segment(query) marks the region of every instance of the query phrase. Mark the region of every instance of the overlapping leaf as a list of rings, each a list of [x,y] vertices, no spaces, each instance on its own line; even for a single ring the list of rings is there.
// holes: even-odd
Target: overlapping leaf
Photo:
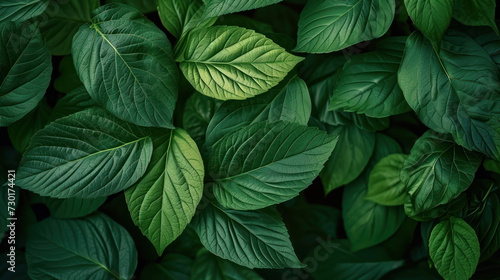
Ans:
[[[162,22],[166,29],[177,38],[179,38],[190,30],[197,27],[207,27],[212,25],[217,19],[216,17],[204,19],[203,16],[206,7],[201,0],[158,0],[158,11]]]
[[[442,39],[451,21],[454,4],[454,0],[406,0],[405,3],[406,8],[410,17],[416,26],[427,38],[433,42],[438,49]]]
[[[150,127],[162,127],[173,128],[171,120],[177,96],[178,71],[173,60],[171,46],[165,34],[150,21],[134,8],[120,4],[108,4],[92,12],[91,17],[91,23],[82,26],[73,39],[72,51],[75,67],[81,80],[96,103],[104,107],[119,118],[138,125]]]
[[[159,131],[153,136],[153,156],[144,177],[134,186],[125,192],[127,202],[133,221],[149,239],[155,247],[158,255],[161,255],[165,248],[180,235],[195,214],[196,208],[201,198],[203,190],[204,167],[201,156],[195,143],[183,129],[175,129],[177,130]]]
[[[9,21],[17,21],[22,22],[42,14],[49,4],[51,0],[3,0],[0,4],[0,22]]]
[[[281,0],[255,0],[251,1],[239,0],[203,0],[206,6],[204,17],[206,18],[228,14],[233,13],[254,9],[274,4],[283,1]]]
[[[89,109],[57,120],[36,133],[33,137],[30,145],[23,157],[19,167],[17,184],[24,188],[44,196],[50,196],[60,198],[78,197],[83,198],[93,198],[105,196],[121,191],[129,187],[143,175],[151,158],[153,146],[147,130],[126,123],[114,117],[102,109]]]

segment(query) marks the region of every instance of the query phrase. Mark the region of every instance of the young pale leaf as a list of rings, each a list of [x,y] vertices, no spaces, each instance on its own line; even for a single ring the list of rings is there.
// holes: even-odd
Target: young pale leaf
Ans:
[[[240,266],[224,259],[222,259],[214,255],[205,249],[201,249],[197,255],[193,267],[191,279],[216,280],[224,279],[225,280],[263,280],[256,272],[245,267]]]
[[[479,262],[480,252],[479,242],[475,232],[466,222],[459,218],[452,217],[442,221],[434,227],[431,233],[429,241],[429,253],[432,260],[440,275],[446,279],[467,280],[472,276]]]
[[[245,210],[259,209],[286,201],[294,197],[311,184],[313,179],[317,177],[336,144],[338,136],[331,136],[320,130],[294,123],[280,121],[271,123],[263,122],[255,123],[224,137],[212,147],[208,169],[211,177],[215,179],[214,192],[217,199],[223,206],[234,209]]]
[[[418,29],[438,48],[439,48],[442,39],[451,21],[453,10],[454,0],[405,0],[405,4],[408,14]]]
[[[93,198],[107,196],[125,189],[129,187],[143,175],[151,158],[153,146],[147,130],[126,123],[114,117],[102,109],[95,108],[76,113],[51,123],[34,135],[30,145],[23,156],[18,172],[17,185],[44,196],[49,196],[59,198]]]
[[[236,99],[245,99],[265,92],[279,83],[303,58],[292,55],[263,35],[256,33],[252,30],[233,26],[214,26],[192,30],[184,40],[178,44],[177,60],[184,75],[194,88],[201,93],[221,100]]]
[[[52,71],[51,55],[36,24],[24,24],[5,21],[7,22],[0,23],[0,127],[7,126],[20,119],[34,109],[43,97],[49,85]]]
[[[195,214],[196,208],[201,199],[203,190],[204,168],[202,159],[196,144],[183,129],[163,131],[163,129],[153,136],[153,156],[144,176],[135,186],[125,191],[126,200],[132,218],[135,224],[139,226],[142,232],[152,243],[155,247],[158,255],[162,255],[165,248],[180,235]]]
[[[142,270],[141,275],[141,279],[146,279],[179,280],[190,280],[191,274],[193,267],[193,260],[190,258],[182,255],[176,254],[168,254],[163,257],[159,263],[150,263]],[[196,279],[206,279],[202,277],[200,278],[193,278]]]
[[[454,10],[453,13],[453,17],[463,24],[473,26],[490,26],[497,34],[499,33],[497,25],[495,21],[495,16],[496,0],[455,0]]]
[[[2,0],[0,3],[0,23],[6,21],[15,21],[22,22],[39,15],[43,13],[49,4],[51,0]]]
[[[184,128],[198,145],[201,146],[205,141],[206,134],[208,125],[222,102],[216,99],[208,97],[199,93],[194,93],[187,101],[184,109],[182,122]]]
[[[198,27],[207,27],[213,25],[217,19],[217,17],[205,19],[202,17],[206,7],[201,0],[158,0],[158,11],[162,23],[171,34],[178,38],[192,29]]]
[[[299,268],[303,267],[295,254],[285,226],[278,212],[273,208],[268,208],[251,211],[243,211],[227,209],[223,207],[214,201],[204,200],[204,206],[197,214],[193,220],[193,225],[202,243],[209,251],[218,256],[249,268],[284,268],[286,267]]]
[[[482,156],[477,153],[469,151],[454,143],[450,138],[443,135],[437,135],[434,131],[429,131],[418,139],[405,162],[402,170],[400,176],[406,187],[409,197],[405,204],[405,210],[408,216],[415,217],[424,211],[428,211],[436,207],[447,203],[468,188],[474,179],[475,173],[482,160]]]
[[[392,154],[380,160],[374,167],[370,174],[367,194],[365,198],[382,205],[391,206],[403,205],[407,198],[407,194],[406,185],[400,180],[400,173],[403,167],[405,161],[408,156],[403,154]]]
[[[306,125],[311,114],[311,102],[307,86],[303,80],[297,77],[290,79],[286,79],[268,92],[257,97],[242,101],[227,101],[222,104],[215,114],[207,128],[207,144],[212,145],[226,135],[250,124],[262,121],[267,121],[272,122],[281,120]]]
[[[71,0],[66,3],[58,5],[55,15],[52,10],[46,12],[48,19],[41,27],[41,31],[47,42],[48,47],[53,55],[66,55],[71,53],[72,38],[77,32],[82,24],[88,23],[91,21],[90,16],[91,11],[98,8],[100,5],[99,0]]]
[[[82,219],[65,219],[49,218],[33,226],[29,233],[26,246],[26,255],[28,266],[28,272],[31,278],[36,279],[131,279],[137,266],[137,252],[132,238],[124,228],[102,213]]]
[[[325,166],[320,175],[324,188],[326,194],[335,189],[353,181],[361,174],[368,162],[373,152],[375,143],[375,134],[374,132],[361,129],[353,125],[337,126],[329,132],[333,135],[339,135],[339,140]]]
[[[484,153],[490,157],[500,159],[500,74],[499,69],[488,53],[474,40],[466,34],[455,30],[449,30],[443,39],[439,55],[433,48],[430,42],[419,33],[415,32],[408,38],[404,58],[398,74],[398,81],[408,103],[415,111],[424,124],[430,128],[442,133],[450,133],[458,144],[466,148]]]
[[[73,39],[72,51],[75,67],[88,92],[96,102],[121,119],[138,125],[150,127],[162,127],[173,128],[171,120],[177,97],[178,70],[174,62],[170,43],[164,33],[136,9],[122,4],[108,4],[92,12],[91,17],[91,23],[82,26]]]
[[[204,14],[204,18],[214,17],[217,16],[249,10],[271,5],[282,1],[284,0],[254,0],[250,1],[242,0],[203,0],[206,6]]]
[[[395,2],[390,0],[309,0],[301,13],[298,25],[298,43],[295,50],[300,52],[319,53],[324,53],[337,51],[358,43],[380,37],[386,33],[390,26],[393,20],[395,12]]]
[[[41,197],[44,204],[46,204],[52,216],[59,218],[76,218],[85,216],[95,211],[106,201],[107,197],[101,197],[93,199],[70,198],[68,199],[59,199],[48,197]]]
[[[402,49],[389,52],[380,51],[370,52],[356,56],[349,60],[344,66],[338,77],[338,81],[335,85],[329,106],[329,110],[335,110],[342,109],[346,111],[360,113],[364,114],[370,117],[381,118],[399,114],[412,110],[406,102],[403,94],[397,82],[397,74],[401,61],[404,49],[404,43],[397,46],[402,46]]]

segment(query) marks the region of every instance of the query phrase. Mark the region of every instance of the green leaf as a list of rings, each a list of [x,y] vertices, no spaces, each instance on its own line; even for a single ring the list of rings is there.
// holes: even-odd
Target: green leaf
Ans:
[[[49,218],[35,225],[31,229],[26,248],[26,254],[28,265],[28,272],[31,278],[36,279],[131,279],[137,266],[137,253],[133,240],[125,229],[103,214],[99,214],[82,219],[63,219]]]
[[[415,111],[424,124],[430,128],[442,133],[450,133],[458,144],[466,148],[484,153],[490,157],[500,159],[500,73],[497,66],[486,51],[475,41],[464,33],[451,29],[443,39],[439,56],[435,51],[430,42],[421,35],[415,32],[408,38],[405,53],[398,77],[400,86],[408,103]]]
[[[375,133],[371,131],[367,131],[352,125],[333,127],[329,132],[333,135],[339,135],[339,140],[325,166],[320,175],[326,194],[335,189],[353,181],[361,174],[368,162],[374,150],[375,142]]]
[[[239,0],[203,0],[206,6],[204,14],[204,18],[214,17],[217,16],[249,10],[271,5],[283,1],[281,0],[255,0],[251,1]]]
[[[400,173],[403,167],[405,161],[408,156],[403,154],[392,154],[380,160],[374,167],[370,174],[367,194],[365,198],[382,205],[391,206],[403,205],[407,198],[406,184],[400,180]]]
[[[24,153],[30,142],[32,137],[36,132],[44,127],[50,120],[50,116],[52,110],[45,99],[42,99],[36,108],[30,112],[21,119],[12,124],[8,127],[8,131],[9,137],[13,145],[19,153]]]
[[[249,268],[282,268],[286,267],[301,268],[303,266],[296,257],[285,226],[278,212],[273,208],[268,208],[251,211],[245,211],[233,210],[224,208],[214,201],[206,200],[203,207],[197,214],[193,220],[193,224],[198,235],[202,243],[209,251],[218,256]]]
[[[265,92],[279,83],[303,58],[292,55],[263,35],[244,28],[231,26],[214,26],[194,30],[188,34],[185,40],[176,47],[177,60],[184,75],[194,88],[201,93],[221,100],[236,99],[246,99]]]
[[[494,172],[498,174],[500,174],[500,161],[497,161],[489,159],[484,161],[484,168],[489,171]]]
[[[11,22],[5,22],[0,24],[0,127],[8,125],[20,119],[34,109],[43,97],[49,85],[52,68],[51,57],[43,38],[36,24],[31,24],[27,25]]]
[[[440,275],[446,279],[467,280],[472,276],[479,262],[480,253],[479,241],[474,231],[466,222],[459,218],[451,217],[442,221],[433,228],[429,241],[429,253],[432,260]]]
[[[72,52],[76,70],[85,87],[96,103],[104,107],[118,118],[141,126],[173,128],[171,121],[177,97],[178,71],[174,62],[170,43],[164,33],[136,9],[122,4],[108,4],[92,12],[91,17],[91,24],[83,25],[73,39]]]
[[[15,21],[22,22],[42,14],[49,4],[51,0],[3,0],[0,4],[0,23],[6,21]]]
[[[250,125],[238,131],[224,137],[211,148],[208,168],[210,176],[215,180],[214,193],[217,199],[223,206],[234,209],[245,210],[259,209],[286,201],[296,196],[304,189],[312,183],[313,179],[317,177],[336,144],[338,136],[331,136],[320,130],[298,124],[280,121],[272,123],[261,122]]]
[[[208,280],[263,280],[256,272],[245,267],[240,266],[226,260],[220,258],[212,254],[203,248],[197,255],[193,267],[192,275],[191,279]]]
[[[266,34],[273,33],[274,31],[272,27],[268,24],[250,17],[238,14],[232,14],[219,17],[215,25],[237,26],[256,31],[257,33]],[[276,43],[278,42],[272,40]]]
[[[160,18],[163,24],[168,31],[177,38],[179,38],[184,34],[197,27],[207,27],[213,25],[217,19],[216,17],[204,19],[202,17],[206,7],[201,0],[158,0],[158,10]]]
[[[212,145],[218,141],[225,135],[238,130],[250,124],[263,121],[267,121],[272,122],[281,120],[306,125],[311,114],[311,102],[307,86],[303,80],[295,76],[290,79],[286,79],[278,85],[267,92],[254,98],[242,101],[227,101],[222,104],[215,114],[207,128],[207,144]]]
[[[161,256],[165,248],[180,235],[195,214],[196,208],[201,199],[203,190],[204,168],[201,156],[195,143],[185,131],[181,129],[162,131],[153,136],[153,156],[145,174],[135,186],[125,191],[126,200],[132,218],[135,224],[139,226],[142,232],[154,245],[159,256]]]
[[[325,253],[329,253],[323,261],[317,262],[317,269],[310,271],[315,280],[329,280],[333,279],[352,280],[376,280],[381,278],[388,272],[403,266],[404,260],[391,260],[379,253],[375,254],[371,252],[366,252],[362,251],[354,253],[351,252],[349,244],[343,240],[334,240],[329,242],[331,247],[324,248],[316,254],[313,250],[308,258],[318,259],[320,255],[322,260]]]
[[[141,275],[141,279],[152,279],[175,280],[189,280],[191,275],[191,271],[193,267],[193,260],[185,256],[176,254],[168,254],[163,257],[159,263],[152,263],[148,265],[142,270]],[[201,279],[200,277],[195,279]]]
[[[293,38],[295,38],[297,34],[297,28],[299,17],[299,15],[295,9],[289,7],[282,4],[273,5],[258,9],[255,11],[254,18],[258,20],[266,23],[270,25],[275,32],[287,35]],[[296,45],[294,40],[293,44],[292,48]]]
[[[329,106],[329,110],[335,110],[342,109],[349,112],[361,113],[370,117],[381,118],[399,114],[412,110],[406,102],[403,94],[397,82],[397,75],[403,54],[403,49],[395,51],[389,52],[380,51],[370,52],[356,56],[349,60],[344,66],[338,77],[338,81],[335,85]]]
[[[358,43],[380,37],[386,33],[390,26],[394,18],[395,10],[395,2],[388,0],[350,0],[346,1],[338,0],[309,0],[300,15],[298,26],[298,43],[295,50],[300,52],[319,53],[326,53],[340,50]]]
[[[35,134],[28,149],[23,155],[18,172],[17,184],[26,189],[44,196],[49,196],[59,198],[93,198],[105,196],[116,193],[129,187],[143,175],[151,158],[153,146],[151,139],[147,136],[148,130],[133,126],[118,119],[101,109],[90,109],[56,120]]]
[[[145,13],[156,12],[159,0],[105,0],[105,4],[112,3],[120,3],[125,4],[129,6],[131,6],[138,10],[142,13]]]
[[[368,183],[366,176],[361,176],[353,182],[346,186],[343,194],[342,205],[342,211],[345,229],[348,237],[352,244],[352,250],[358,250],[370,247],[384,241],[394,234],[404,222],[405,214],[402,207],[390,207],[381,205],[365,199],[367,193]]]
[[[409,15],[413,22],[420,31],[439,49],[442,39],[451,21],[454,4],[454,0],[405,0],[405,4]]]
[[[48,197],[41,197],[43,203],[47,205],[52,216],[59,218],[76,218],[83,217],[95,211],[106,201],[107,197],[101,197],[93,199],[70,198],[68,199],[59,199]]]
[[[184,128],[198,145],[200,147],[205,142],[206,132],[210,122],[213,117],[215,113],[222,103],[222,102],[213,98],[208,97],[199,93],[195,93],[190,97],[189,97],[185,105],[182,122]]]
[[[423,212],[447,203],[464,191],[470,186],[474,178],[476,171],[482,160],[482,156],[476,153],[467,150],[456,144],[448,137],[444,135],[440,135],[432,131],[428,131],[422,137],[418,139],[405,162],[402,170],[400,176],[406,187],[409,197],[405,204],[405,210],[408,216],[414,217]]]
[[[499,33],[498,28],[495,21],[495,16],[496,0],[455,0],[454,10],[453,13],[453,17],[460,22],[466,25],[475,26],[490,26],[498,35]]]
[[[96,105],[94,101],[91,97],[86,90],[84,86],[80,86],[67,94],[58,101],[52,111],[51,116],[51,120],[55,120],[92,107],[95,107]]]
[[[91,21],[90,16],[91,11],[98,8],[100,4],[99,0],[70,0],[63,4],[58,4],[55,14],[52,10],[46,12],[48,20],[41,26],[41,31],[46,40],[48,47],[53,55],[67,55],[71,53],[72,38],[77,32],[82,24],[88,23]]]
[[[54,80],[54,88],[58,91],[65,93],[68,93],[77,88],[83,85],[78,76],[75,69],[73,61],[72,56],[69,55],[64,57],[61,61],[59,65],[59,70],[60,76]]]

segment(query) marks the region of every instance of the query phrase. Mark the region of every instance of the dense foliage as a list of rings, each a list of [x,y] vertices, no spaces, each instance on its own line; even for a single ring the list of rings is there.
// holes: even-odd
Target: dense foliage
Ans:
[[[493,0],[26,0],[1,0],[0,5],[0,124],[3,141],[0,151],[1,192],[0,199],[1,226],[3,233],[0,279],[316,279],[500,279],[500,44]]]

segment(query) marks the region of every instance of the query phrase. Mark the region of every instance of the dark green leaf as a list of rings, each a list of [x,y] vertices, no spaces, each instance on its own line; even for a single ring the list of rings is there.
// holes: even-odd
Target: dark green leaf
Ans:
[[[490,26],[497,34],[499,33],[498,28],[495,21],[495,14],[496,0],[455,0],[454,10],[453,13],[453,17],[462,23],[467,25],[474,26]]]
[[[48,197],[42,197],[42,202],[46,204],[49,209],[52,216],[59,218],[76,218],[85,216],[95,211],[106,201],[107,197],[101,197],[93,199],[70,198],[68,199],[59,199]]]
[[[254,0],[250,1],[242,0],[203,0],[206,6],[204,14],[204,18],[207,18],[217,16],[249,10],[258,8],[274,4],[283,1],[281,0]]]
[[[191,279],[204,280],[263,280],[256,272],[245,267],[242,267],[231,262],[220,258],[212,254],[203,248],[198,253],[194,263],[192,275]]]
[[[105,0],[105,3],[120,3],[128,5],[133,7],[137,9],[142,13],[145,13],[156,12],[159,0]]]
[[[0,4],[0,22],[9,21],[17,21],[22,22],[42,14],[49,4],[51,0],[3,0]]]
[[[11,22],[5,22],[0,24],[0,126],[6,126],[20,119],[34,109],[43,97],[48,86],[49,86],[52,69],[51,58],[50,53],[36,24],[31,24],[27,25]]]
[[[69,55],[64,57],[61,61],[59,65],[59,70],[60,76],[54,80],[54,88],[58,91],[65,93],[68,93],[77,88],[83,85],[78,76],[75,69],[73,61],[72,56]]]
[[[158,11],[162,22],[168,31],[177,38],[179,38],[194,28],[199,27],[207,27],[213,25],[217,19],[216,17],[212,18],[204,19],[202,17],[206,7],[201,0],[158,0]]]
[[[258,209],[286,201],[296,196],[301,191],[311,184],[313,179],[317,177],[336,144],[338,136],[330,136],[320,130],[297,124],[280,121],[271,123],[261,122],[250,125],[236,132],[224,137],[212,147],[208,169],[211,177],[215,179],[214,193],[220,203],[228,208],[244,210]]]
[[[403,205],[407,198],[406,184],[400,180],[400,174],[407,156],[403,154],[392,154],[383,158],[375,165],[370,174],[369,178],[368,191],[365,199],[367,199],[382,205],[391,206]]]
[[[189,280],[191,275],[191,271],[193,267],[193,260],[185,256],[176,254],[168,254],[163,257],[159,263],[153,263],[146,266],[142,271],[141,275],[141,279],[146,279],[179,280]],[[201,279],[200,277],[195,279]]]
[[[137,266],[137,252],[132,239],[125,229],[108,217],[102,214],[98,214],[84,219],[63,219],[49,218],[32,227],[28,241],[26,251],[29,276],[34,279],[131,279]]]
[[[170,43],[164,33],[138,11],[128,6],[120,4],[108,4],[92,12],[91,17],[91,24],[83,25],[73,39],[72,52],[76,70],[85,87],[96,103],[104,107],[120,119],[142,126],[173,128],[171,121],[177,96],[178,71],[174,62]]]
[[[52,111],[51,120],[55,120],[92,107],[95,107],[96,105],[94,101],[88,93],[84,86],[80,86],[67,94],[58,101]]]
[[[216,111],[222,103],[222,102],[216,99],[208,97],[199,93],[194,93],[186,102],[183,114],[183,127],[189,134],[197,144],[200,148],[205,141],[206,134],[207,128]]]
[[[50,196],[60,198],[76,197],[81,198],[93,198],[107,196],[125,189],[129,187],[143,175],[150,160],[153,148],[152,140],[147,135],[147,130],[136,127],[119,120],[102,109],[89,109],[57,120],[36,133],[22,159],[18,172],[17,184],[26,189],[44,196]]]
[[[408,14],[418,29],[439,49],[441,41],[451,21],[453,10],[454,0],[405,0],[405,4]]]

